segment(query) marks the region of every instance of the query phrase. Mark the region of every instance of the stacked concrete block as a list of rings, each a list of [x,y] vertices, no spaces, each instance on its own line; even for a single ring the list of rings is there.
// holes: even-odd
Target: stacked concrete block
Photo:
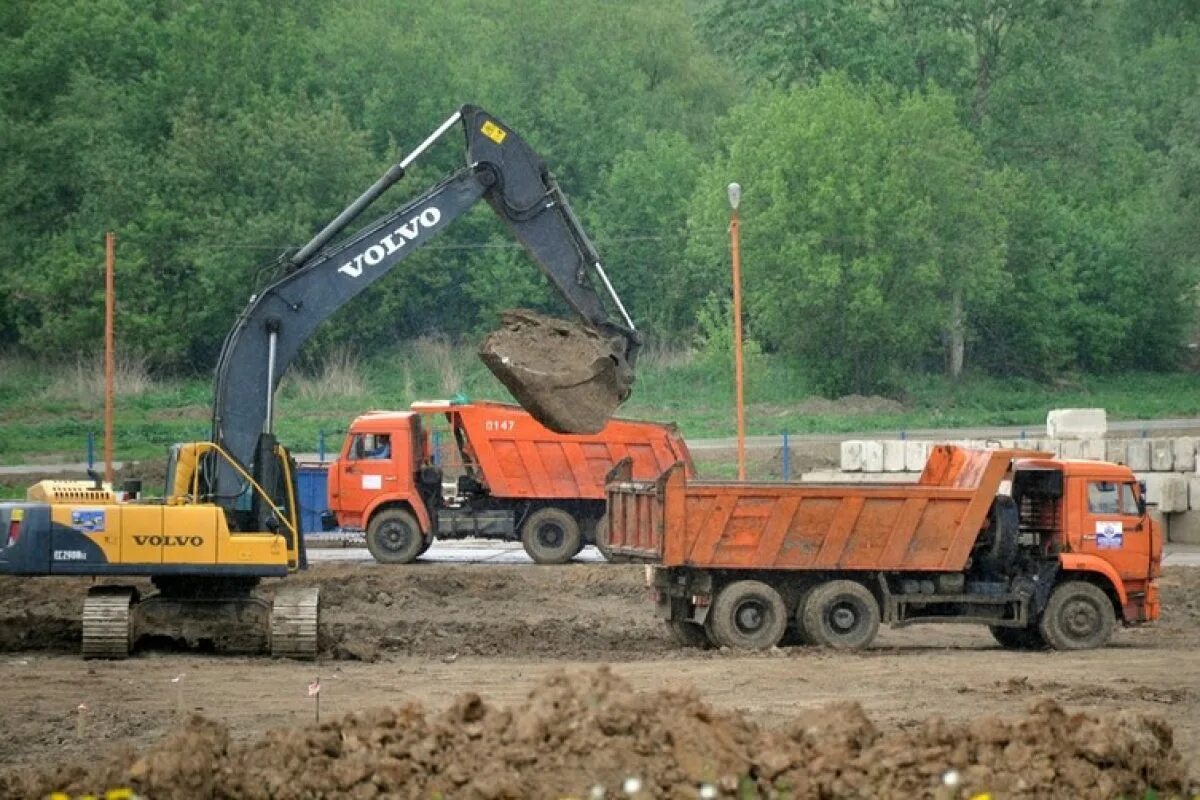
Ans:
[[[1104,409],[1093,408],[1091,409],[1054,409],[1048,413],[1046,425],[1048,437],[1058,439],[1103,438],[1107,433],[1106,413]]]
[[[1161,473],[1151,472],[1141,476],[1146,484],[1146,501],[1157,506],[1162,513],[1173,513],[1187,511],[1189,502],[1188,493],[1188,482],[1183,476],[1172,473]]]
[[[1077,460],[1082,458],[1082,440],[1075,439],[1061,441],[1061,457],[1064,459],[1073,459]]]
[[[1169,439],[1151,439],[1150,443],[1151,453],[1151,470],[1155,472],[1171,472],[1174,467],[1174,448],[1173,441]]]
[[[1192,511],[1184,513],[1165,514],[1165,528],[1168,541],[1174,543],[1200,545],[1200,512]]]
[[[928,458],[929,448],[929,443],[924,441],[914,441],[910,440],[905,442],[905,470],[911,472],[922,472]]]
[[[1188,490],[1188,504],[1189,510],[1200,510],[1200,475],[1187,476]]]
[[[905,448],[906,442],[901,440],[887,440],[882,443],[883,449],[883,471],[888,472],[902,472],[905,470],[906,460],[905,456],[906,452]]]
[[[882,442],[877,440],[869,440],[863,442],[862,455],[862,470],[865,472],[883,472],[883,454],[884,450]]]
[[[1146,439],[1132,439],[1127,441],[1126,450],[1126,463],[1132,471],[1140,473],[1149,471],[1151,463],[1151,452],[1150,441]]]
[[[1126,440],[1122,439],[1108,439],[1106,442],[1106,455],[1105,460],[1113,463],[1126,464]]]
[[[1172,440],[1174,448],[1174,470],[1180,472],[1193,472],[1196,468],[1196,439],[1192,437],[1177,437]]]
[[[1106,442],[1102,439],[1085,439],[1081,441],[1081,457],[1088,460],[1101,461],[1106,460]]]
[[[858,472],[862,470],[863,466],[863,442],[856,440],[849,440],[841,442],[840,466],[841,470],[847,472]]]

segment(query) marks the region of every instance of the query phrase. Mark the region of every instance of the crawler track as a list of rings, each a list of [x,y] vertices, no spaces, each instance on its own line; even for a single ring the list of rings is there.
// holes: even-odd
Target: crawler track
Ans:
[[[84,604],[82,615],[82,654],[85,658],[123,659],[128,657],[131,648],[132,630],[132,610],[136,600],[136,590],[125,587],[100,587],[90,590]]]

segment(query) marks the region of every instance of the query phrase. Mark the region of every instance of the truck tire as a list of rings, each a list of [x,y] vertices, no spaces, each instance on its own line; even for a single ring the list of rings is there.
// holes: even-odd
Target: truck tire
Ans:
[[[706,620],[705,629],[712,643],[722,647],[759,650],[772,648],[779,644],[787,628],[787,612],[783,599],[775,589],[763,582],[752,580],[742,580],[727,585],[717,593]]]
[[[816,645],[838,649],[859,649],[867,647],[876,636],[880,623],[880,608],[873,594],[862,584],[849,580],[834,580],[813,587],[799,612],[803,633]]]
[[[808,598],[816,586],[810,586],[801,592],[796,605],[795,610],[784,638],[784,643],[793,646],[809,646],[814,645],[815,641],[805,626],[804,618],[804,609]]]
[[[1112,635],[1116,622],[1113,604],[1106,593],[1097,585],[1081,580],[1068,580],[1058,585],[1052,592],[1042,616],[1039,628],[1041,635],[1049,646],[1057,650],[1077,650],[1098,648],[1104,646]]]
[[[701,624],[683,620],[668,620],[667,625],[675,641],[682,647],[706,649],[713,647],[704,628]]]
[[[394,508],[381,511],[374,515],[368,525],[365,538],[368,550],[378,563],[391,564],[406,564],[416,560],[422,551],[425,541],[418,522],[412,514],[405,509]]]
[[[986,575],[1002,575],[1007,573],[1018,555],[1020,518],[1019,509],[1013,498],[1001,495],[996,497],[990,511],[990,522],[982,550],[977,557],[977,563]]]
[[[1002,626],[989,626],[989,630],[995,640],[1005,649],[1018,650],[1043,650],[1048,647],[1036,624],[1026,628],[1018,628]]]
[[[609,542],[608,515],[607,510],[596,522],[594,528],[594,543],[598,550],[607,562],[612,562],[614,558]]]
[[[582,535],[577,521],[567,512],[559,508],[547,507],[533,512],[528,517],[521,529],[521,536],[524,549],[535,562],[541,564],[562,564],[568,562],[580,551],[582,544]]]

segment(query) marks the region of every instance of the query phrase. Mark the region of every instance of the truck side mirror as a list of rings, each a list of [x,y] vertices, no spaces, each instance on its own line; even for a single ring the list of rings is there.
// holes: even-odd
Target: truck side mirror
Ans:
[[[1146,498],[1147,488],[1145,480],[1138,480],[1139,492],[1137,500],[1139,512],[1139,514],[1144,516],[1146,513]]]

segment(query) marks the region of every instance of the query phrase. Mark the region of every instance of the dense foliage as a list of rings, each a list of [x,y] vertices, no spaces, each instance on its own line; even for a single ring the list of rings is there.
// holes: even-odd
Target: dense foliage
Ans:
[[[899,370],[1031,376],[1176,366],[1192,331],[1200,255],[1200,7],[1190,0],[619,0],[613,2],[458,0],[419,4],[389,0],[256,2],[159,0],[10,0],[0,8],[0,213],[0,347],[48,359],[96,349],[102,336],[102,232],[119,234],[120,341],[165,372],[208,370],[232,320],[280,252],[297,247],[461,102],[478,102],[523,133],[559,175],[635,316],[656,341],[713,347],[729,291],[726,182],[742,183],[747,327],[755,346],[794,361],[828,392],[887,390]],[[315,348],[347,342],[365,351],[431,331],[468,338],[491,326],[498,310],[515,305],[558,306],[524,256],[486,210],[479,209],[325,326]],[[386,198],[397,205],[456,166],[459,150],[442,145]]]

